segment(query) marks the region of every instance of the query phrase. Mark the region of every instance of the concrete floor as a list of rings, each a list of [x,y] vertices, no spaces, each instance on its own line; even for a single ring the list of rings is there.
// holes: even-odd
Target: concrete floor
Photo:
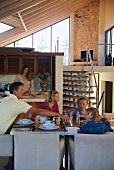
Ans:
[[[8,161],[9,157],[0,157],[0,170],[4,170],[4,167],[2,166],[6,166],[6,165]]]
[[[9,157],[0,157],[0,170],[4,170],[4,166],[6,166],[9,159]],[[69,158],[68,169],[69,170],[74,170],[70,163],[70,159]],[[61,170],[65,170],[65,168],[61,168]],[[63,160],[63,167],[64,165],[64,158]]]

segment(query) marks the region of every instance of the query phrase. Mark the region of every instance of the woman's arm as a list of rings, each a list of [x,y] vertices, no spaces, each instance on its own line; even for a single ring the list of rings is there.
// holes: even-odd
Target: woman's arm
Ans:
[[[30,83],[31,83],[31,86],[30,91],[33,92],[34,90],[34,80],[32,79]]]

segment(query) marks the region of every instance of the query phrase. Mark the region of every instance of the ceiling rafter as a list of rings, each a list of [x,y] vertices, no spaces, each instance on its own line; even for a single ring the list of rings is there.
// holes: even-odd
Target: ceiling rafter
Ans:
[[[22,11],[22,15],[25,16],[32,14],[32,12],[35,13],[37,13],[38,10],[42,8],[47,8],[47,4],[48,6],[50,4],[52,7],[53,3],[59,2],[61,0],[47,0],[43,2],[42,2],[39,4],[38,4],[31,8],[27,10]],[[63,1],[64,0],[62,0],[62,1]]]
[[[36,17],[37,15],[38,14],[42,12],[44,15],[44,12],[50,10],[50,8],[55,8],[56,9],[59,4],[59,8],[61,5],[62,4],[68,3],[68,0],[63,0],[61,1],[56,1],[58,2],[54,1],[53,2],[46,4],[48,5],[44,6],[41,4],[40,3],[40,8],[36,8],[38,9],[34,12],[35,11],[30,12],[32,13],[28,15],[28,14],[23,16],[23,18],[26,19],[24,20],[29,19],[33,17]],[[71,1],[72,1],[73,0],[71,0]]]
[[[12,0],[8,1],[10,0],[4,0],[6,1],[2,0],[4,1],[0,2],[0,9],[5,7],[17,1],[19,0]]]
[[[44,0],[27,0],[27,4],[26,1],[24,1],[25,3],[18,6],[18,2],[19,4],[20,2],[21,1],[23,2],[23,0],[21,0],[17,2],[12,9],[12,5],[10,9],[10,6],[9,9],[6,5],[7,10],[6,8],[5,12],[3,7],[3,11],[1,8],[0,11],[0,20],[4,18],[17,13],[18,12],[20,12],[26,9],[28,9],[37,4],[43,2],[41,1],[46,1]],[[31,2],[28,2],[29,1]]]
[[[70,4],[68,0],[64,5],[64,3],[59,6],[58,4],[56,7],[57,8],[50,8],[50,10],[46,9],[44,13],[44,11],[40,13],[39,12],[37,16],[35,16],[35,19],[37,20],[34,20],[34,17],[30,18],[32,19],[28,18],[30,19],[26,21],[25,19],[25,21],[27,28],[29,28],[30,30],[31,26],[31,22],[36,26],[38,23],[39,22],[35,22],[38,21],[39,21],[40,24],[40,21],[42,21],[42,17],[44,22],[45,17],[46,18],[50,18],[51,16],[51,18],[55,17],[59,15],[59,13],[63,13],[63,15],[66,11],[67,12],[70,14],[73,10],[77,8],[77,6],[80,7],[81,5],[81,3],[76,4],[75,1],[76,0],[72,0],[72,1],[71,5],[68,4]],[[89,0],[84,0],[87,1]],[[53,12],[53,16],[52,14]]]
[[[35,32],[39,31],[64,19],[69,17],[74,11],[78,10],[88,4],[88,3],[94,1],[92,0],[25,0],[26,3],[24,5],[12,8],[12,12],[11,10],[10,7],[8,12],[6,12],[7,15],[8,16],[3,19],[2,18],[2,22],[5,22],[11,25],[15,26],[15,28],[0,35],[0,46],[4,46],[8,44],[18,40]],[[8,3],[11,4],[16,3],[17,1],[17,0],[10,0],[11,3],[9,3],[9,0],[5,0],[4,2],[3,0],[0,4],[0,13],[1,11],[1,4],[2,2],[2,8],[6,1],[6,5],[6,7]],[[23,22],[20,19],[18,15],[18,13],[20,14],[23,21]],[[24,23],[26,27],[27,31],[25,29],[23,23]],[[23,1],[19,0],[18,1],[21,1],[21,2]],[[4,13],[5,15],[5,10]],[[1,18],[1,14],[0,16]]]
[[[20,13],[18,11],[18,15],[20,19],[25,30],[26,32],[27,30],[26,25],[25,24]]]
[[[1,5],[0,8],[0,14],[3,14],[7,12],[18,8],[19,7],[21,7],[29,2],[33,1],[32,0],[28,0],[24,1],[22,0],[18,0],[20,1],[16,1],[7,5],[7,4],[3,7],[1,9]]]

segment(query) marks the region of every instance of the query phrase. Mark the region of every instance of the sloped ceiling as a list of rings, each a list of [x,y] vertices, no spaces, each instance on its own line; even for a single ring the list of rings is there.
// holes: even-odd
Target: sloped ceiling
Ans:
[[[38,31],[64,19],[70,16],[71,13],[86,5],[88,3],[92,1],[93,0],[0,0],[0,22],[2,22],[10,25],[16,28],[13,29],[8,31],[1,34],[0,35],[0,45],[1,47],[11,43],[26,36]]]

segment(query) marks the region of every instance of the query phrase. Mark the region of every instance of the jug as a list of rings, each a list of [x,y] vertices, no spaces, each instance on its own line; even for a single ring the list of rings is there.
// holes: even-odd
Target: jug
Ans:
[[[4,89],[5,91],[9,91],[9,89],[10,83],[4,85]]]

